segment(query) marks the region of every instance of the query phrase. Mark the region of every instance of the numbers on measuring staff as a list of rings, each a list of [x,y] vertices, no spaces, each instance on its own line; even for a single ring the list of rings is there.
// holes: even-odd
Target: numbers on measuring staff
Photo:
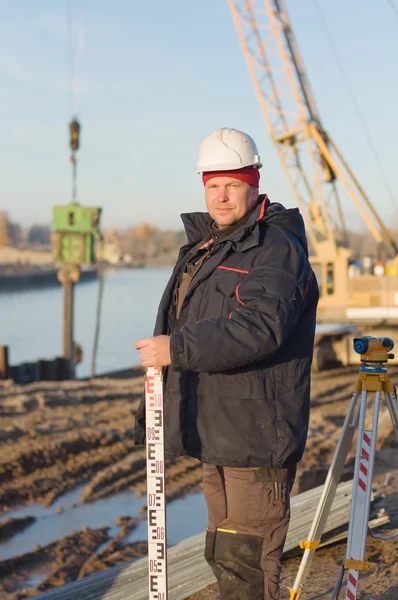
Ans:
[[[147,497],[149,507],[156,507],[161,508],[162,506],[162,499],[158,494],[154,493],[149,493]]]
[[[157,561],[153,560],[150,560],[149,569],[150,567],[150,572],[157,572],[157,565],[158,567]]]
[[[156,560],[153,560],[153,559],[149,561],[149,568],[151,573],[162,573],[162,563]]]
[[[148,427],[147,430],[147,439],[153,441],[159,441],[159,430],[155,427]]]

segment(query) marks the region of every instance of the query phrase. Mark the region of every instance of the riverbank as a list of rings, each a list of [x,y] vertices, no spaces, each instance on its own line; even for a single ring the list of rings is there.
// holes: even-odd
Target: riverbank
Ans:
[[[34,249],[24,249],[7,246],[0,248],[0,294],[12,292],[22,292],[41,289],[61,287],[57,277],[58,267],[53,261],[53,256],[50,248]],[[179,250],[175,248],[152,257],[146,258],[145,262],[142,261],[107,265],[106,269],[111,272],[117,270],[133,270],[145,267],[173,266]],[[81,270],[81,275],[79,283],[95,280],[98,276],[97,265],[82,265]]]
[[[40,268],[29,267],[22,269],[14,269],[14,271],[5,273],[0,273],[0,293],[20,291],[27,291],[35,289],[41,289],[45,287],[56,287],[61,285],[57,277],[58,270],[56,267]],[[83,282],[95,280],[98,275],[96,266],[82,269],[79,282]]]
[[[145,496],[146,491],[145,448],[134,446],[132,437],[134,418],[143,390],[143,369],[136,369],[98,378],[61,383],[45,382],[16,387],[11,381],[0,382],[0,534],[0,599],[5,600],[22,600],[146,553]],[[299,468],[294,493],[322,484],[337,443],[357,374],[357,367],[315,374],[313,379],[311,423],[306,453]],[[398,530],[398,460],[389,416],[384,406],[380,418],[376,479],[377,492],[386,494],[386,504],[391,520],[388,531]],[[184,497],[201,491],[201,464],[193,459],[180,459],[167,467],[167,483],[168,513],[173,514],[173,506],[181,502],[176,520],[182,521]],[[366,585],[388,586],[392,589],[398,561],[396,543],[371,540],[369,559],[379,552],[380,570],[367,576]],[[313,591],[313,579],[323,577],[322,586],[328,589],[344,553],[343,543],[319,552],[316,573],[310,577]],[[292,581],[297,564],[297,558],[284,563],[284,584]],[[188,520],[199,521],[204,530],[206,524],[200,508],[194,507]],[[344,472],[344,479],[352,477],[354,446]],[[203,592],[199,598],[218,598],[214,587]],[[398,368],[392,367],[392,381],[398,380]],[[372,596],[389,600],[397,596]]]

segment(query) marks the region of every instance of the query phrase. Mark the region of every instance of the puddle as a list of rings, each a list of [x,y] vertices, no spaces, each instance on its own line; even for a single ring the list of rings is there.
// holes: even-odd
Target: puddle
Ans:
[[[48,509],[44,508],[39,504],[24,507],[4,514],[5,519],[11,517],[15,518],[30,515],[35,516],[37,521],[22,532],[14,536],[5,542],[0,544],[0,557],[4,559],[10,558],[19,554],[32,551],[35,545],[44,546],[84,527],[97,528],[106,526],[110,527],[109,535],[113,535],[119,530],[114,521],[121,516],[138,516],[140,507],[146,503],[146,498],[134,498],[131,491],[120,493],[112,497],[99,500],[94,503],[82,505],[77,504],[84,486],[82,485],[61,497]],[[56,513],[57,507],[64,507],[64,512]]]
[[[140,509],[146,502],[146,497],[134,498],[131,491],[122,492],[114,496],[99,500],[93,503],[82,505],[77,504],[84,486],[82,485],[74,490],[67,493],[61,497],[49,508],[44,508],[39,504],[28,506],[5,513],[1,518],[19,518],[31,515],[36,517],[36,522],[0,545],[0,558],[5,559],[32,551],[37,544],[44,546],[84,527],[96,528],[108,526],[110,536],[115,535],[119,529],[115,524],[117,518],[122,516],[141,517]],[[171,546],[184,539],[205,530],[207,523],[207,510],[203,495],[199,493],[175,500],[167,505],[167,523],[168,545]],[[125,543],[147,540],[147,520],[142,520],[126,539]],[[61,513],[57,513],[58,506],[65,510]],[[40,572],[36,576],[44,578]],[[35,578],[35,571],[30,573]]]
[[[205,531],[207,524],[207,509],[202,492],[197,494],[189,495],[184,498],[175,500],[168,504],[166,513],[167,523],[167,536],[168,546],[174,545],[180,541],[201,532]],[[132,542],[140,540],[147,540],[147,521],[144,520],[134,529],[126,539],[126,542]]]
[[[34,568],[30,570],[29,574],[24,581],[22,586],[18,586],[22,589],[26,589],[33,588],[37,586],[44,581],[47,576],[49,575],[50,571],[49,567],[47,565],[43,565],[42,567],[35,569]]]
[[[52,504],[50,508],[44,508],[40,503],[36,503],[2,513],[1,520],[8,518],[20,518],[28,516],[33,516],[38,518],[50,515],[56,512],[57,508],[61,507],[65,509],[70,509],[76,504],[78,504],[84,485],[83,484],[62,495]]]

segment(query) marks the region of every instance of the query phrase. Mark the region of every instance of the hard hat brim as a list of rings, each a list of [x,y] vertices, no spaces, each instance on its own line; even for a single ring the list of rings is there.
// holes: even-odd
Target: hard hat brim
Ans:
[[[214,164],[202,166],[199,171],[197,167],[194,171],[198,174],[215,171],[223,171],[227,172],[229,171],[233,171],[250,166],[260,169],[264,165],[260,162],[253,165],[246,165],[238,164],[234,166],[226,168],[225,164]]]

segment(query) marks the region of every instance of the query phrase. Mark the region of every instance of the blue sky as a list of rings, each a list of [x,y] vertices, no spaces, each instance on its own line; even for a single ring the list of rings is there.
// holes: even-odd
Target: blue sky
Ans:
[[[78,184],[80,203],[103,206],[103,225],[122,227],[145,221],[161,227],[180,228],[179,213],[204,208],[201,178],[194,172],[199,144],[206,135],[221,126],[234,127],[249,132],[257,142],[263,162],[262,191],[288,206],[295,206],[273,146],[268,135],[226,0],[155,0],[146,3],[139,0],[72,0],[75,90],[72,107],[68,90],[68,37],[66,0],[0,0],[0,109],[1,113],[0,180],[0,208],[7,210],[11,218],[26,225],[36,222],[51,222],[51,205],[68,203],[72,192],[67,125],[76,110],[82,123],[82,141],[79,153]],[[398,21],[387,0],[318,0],[334,40],[398,203],[398,177],[396,143],[398,136]],[[287,0],[287,5],[325,128],[331,133],[386,223],[398,225],[397,213],[389,199],[319,21],[313,0]],[[354,206],[345,206],[349,225],[360,229],[361,223]]]

